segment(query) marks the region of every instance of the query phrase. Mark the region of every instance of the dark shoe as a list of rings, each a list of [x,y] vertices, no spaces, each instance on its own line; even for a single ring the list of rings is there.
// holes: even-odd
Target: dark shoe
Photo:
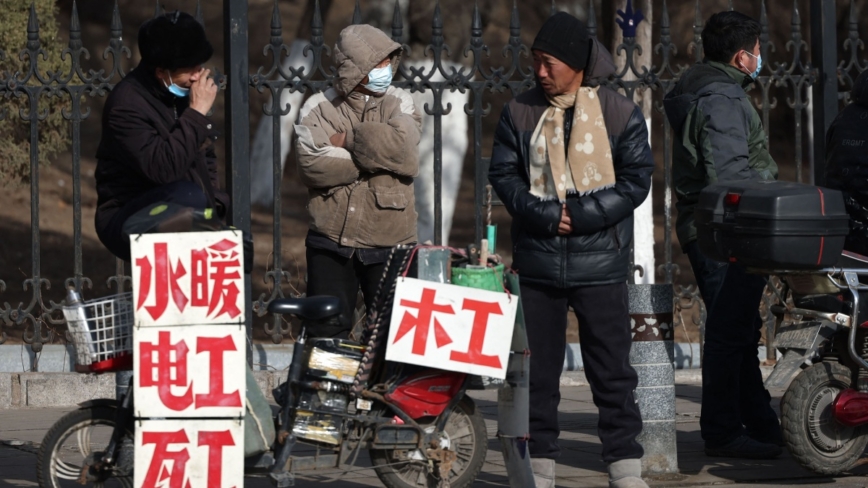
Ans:
[[[773,445],[781,447],[785,447],[784,441],[780,432],[774,434],[749,434],[750,438],[760,443]]]
[[[781,448],[777,445],[759,442],[745,435],[741,436],[728,443],[718,447],[705,447],[705,452],[707,456],[752,459],[772,459],[778,457],[782,452]]]

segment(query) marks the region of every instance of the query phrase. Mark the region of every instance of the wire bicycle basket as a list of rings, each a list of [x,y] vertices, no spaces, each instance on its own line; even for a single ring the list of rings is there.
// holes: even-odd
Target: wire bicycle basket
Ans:
[[[90,300],[80,303],[64,306],[63,313],[68,325],[69,334],[75,347],[76,371],[83,373],[99,373],[132,369],[132,348],[133,344],[132,329],[134,318],[131,292]]]

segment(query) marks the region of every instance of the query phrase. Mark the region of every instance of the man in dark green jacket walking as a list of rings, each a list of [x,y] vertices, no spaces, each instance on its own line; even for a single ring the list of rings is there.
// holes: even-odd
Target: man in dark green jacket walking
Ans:
[[[689,69],[664,99],[666,113],[675,133],[673,148],[673,172],[678,208],[677,233],[683,250],[688,256],[708,312],[704,347],[702,409],[700,425],[707,455],[750,458],[773,458],[780,454],[781,434],[778,419],[770,404],[770,396],[763,385],[757,352],[761,323],[758,308],[765,282],[761,276],[747,274],[740,265],[714,261],[701,254],[697,242],[694,213],[701,189],[717,181],[768,180],[777,178],[777,167],[770,155],[760,118],[744,90],[754,82],[762,67],[759,39],[760,25],[748,16],[732,11],[714,14],[701,33],[706,59]]]

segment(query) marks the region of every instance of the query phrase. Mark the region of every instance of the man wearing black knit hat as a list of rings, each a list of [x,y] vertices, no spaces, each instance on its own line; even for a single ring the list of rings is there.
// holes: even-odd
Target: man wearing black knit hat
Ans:
[[[98,161],[95,174],[98,197],[98,207],[95,218],[96,229],[101,242],[116,256],[125,260],[130,260],[129,243],[122,230],[124,223],[135,213],[157,202],[170,203],[214,213],[222,219],[229,206],[228,194],[219,190],[215,155],[212,145],[218,134],[208,116],[218,91],[209,71],[201,66],[213,55],[213,49],[201,24],[188,14],[177,11],[159,16],[144,23],[139,30],[138,39],[142,62],[114,87],[104,106],[102,138],[96,154]]]
[[[513,265],[521,277],[521,296],[531,353],[529,448],[537,488],[555,486],[555,459],[559,456],[558,433],[559,376],[563,368],[568,307],[573,308],[578,319],[583,363],[599,413],[598,431],[602,442],[602,460],[608,464],[610,488],[647,488],[641,476],[642,447],[635,441],[643,426],[635,397],[637,376],[628,359],[632,341],[626,284],[630,271],[630,252],[633,234],[633,210],[643,202],[649,191],[654,164],[644,117],[638,105],[599,83],[615,73],[614,61],[604,47],[589,35],[586,25],[569,14],[559,13],[547,19],[531,47],[538,86],[506,104],[496,130],[489,174],[490,182],[512,216]]]

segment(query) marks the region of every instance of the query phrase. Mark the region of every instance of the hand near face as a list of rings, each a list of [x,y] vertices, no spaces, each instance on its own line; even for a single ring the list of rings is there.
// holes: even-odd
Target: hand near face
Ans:
[[[190,107],[206,116],[211,109],[218,93],[218,88],[213,79],[209,77],[210,70],[204,69],[198,73],[198,77],[191,82],[190,91]]]

